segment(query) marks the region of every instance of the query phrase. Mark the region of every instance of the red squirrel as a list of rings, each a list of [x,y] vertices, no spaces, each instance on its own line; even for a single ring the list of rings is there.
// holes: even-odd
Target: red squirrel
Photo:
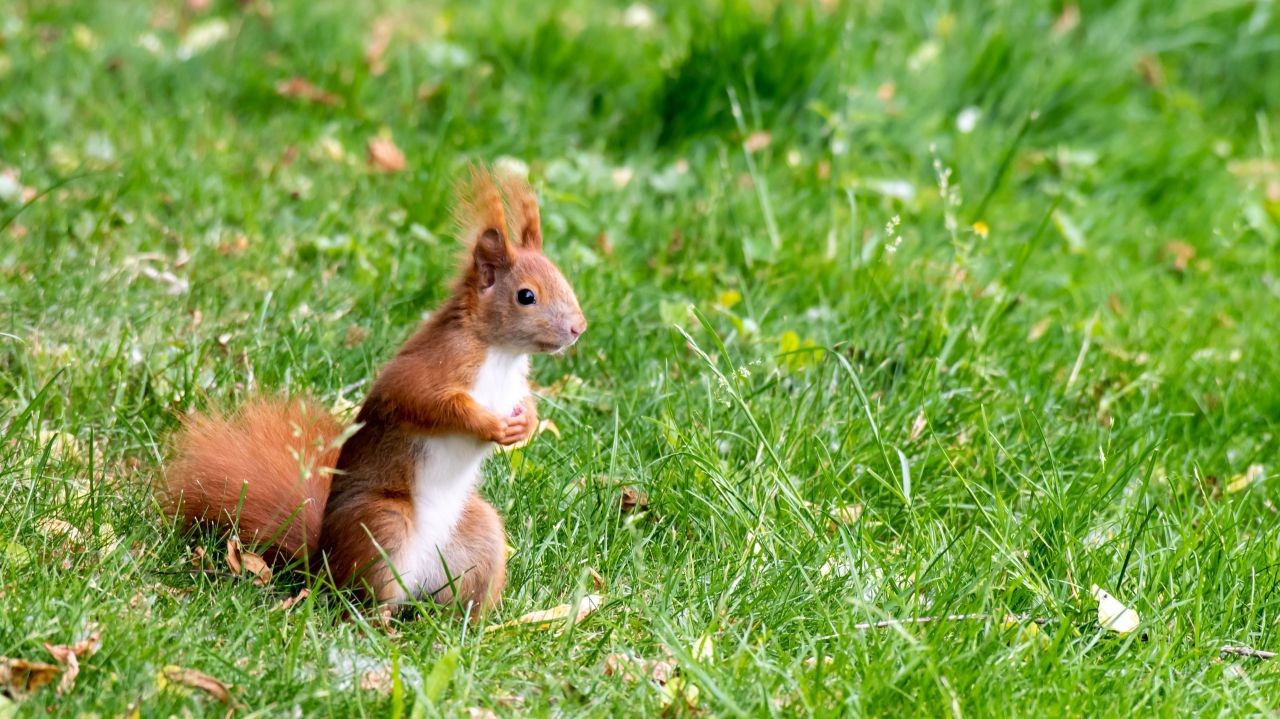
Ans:
[[[383,604],[402,604],[415,597],[487,610],[499,602],[506,580],[506,537],[501,517],[476,491],[481,465],[496,443],[508,446],[530,438],[539,420],[527,380],[529,354],[559,352],[573,344],[587,328],[574,291],[557,268],[544,254],[538,203],[526,181],[473,168],[469,184],[460,185],[457,216],[468,249],[451,297],[427,319],[376,378],[357,416],[357,429],[337,447],[344,427],[326,411],[309,402],[257,399],[232,416],[199,415],[186,419],[177,436],[175,456],[166,473],[162,495],[167,511],[182,523],[211,522],[267,545],[276,556],[309,559],[314,572],[327,571],[338,586],[351,586]],[[506,214],[515,221],[510,233]]]

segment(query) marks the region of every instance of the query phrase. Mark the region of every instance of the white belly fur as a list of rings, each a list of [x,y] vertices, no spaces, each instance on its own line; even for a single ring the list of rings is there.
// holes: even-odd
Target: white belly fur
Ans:
[[[480,478],[481,465],[493,448],[493,444],[468,435],[442,435],[418,439],[418,459],[413,497],[415,512],[415,525],[409,538],[396,553],[393,563],[409,594],[425,599],[448,583],[450,574],[456,579],[466,567],[449,567],[447,575],[441,559],[469,497]],[[500,416],[509,416],[528,394],[528,356],[489,349],[469,394],[481,405]]]

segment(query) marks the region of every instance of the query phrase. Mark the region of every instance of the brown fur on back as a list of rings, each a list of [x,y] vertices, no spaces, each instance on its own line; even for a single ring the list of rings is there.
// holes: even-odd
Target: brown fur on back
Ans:
[[[175,444],[175,455],[166,472],[162,496],[167,512],[185,524],[207,523],[238,531],[245,544],[267,543],[272,551],[287,558],[301,557],[316,548],[338,449],[336,442],[343,428],[327,411],[315,404],[299,400],[258,399],[250,402],[233,415],[199,414],[185,418]]]

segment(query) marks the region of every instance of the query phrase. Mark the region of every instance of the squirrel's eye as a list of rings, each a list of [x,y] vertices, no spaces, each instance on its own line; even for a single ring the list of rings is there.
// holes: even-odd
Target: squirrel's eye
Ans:
[[[516,298],[519,304],[524,305],[532,305],[536,303],[536,297],[534,292],[530,289],[525,288],[519,290],[517,293]]]

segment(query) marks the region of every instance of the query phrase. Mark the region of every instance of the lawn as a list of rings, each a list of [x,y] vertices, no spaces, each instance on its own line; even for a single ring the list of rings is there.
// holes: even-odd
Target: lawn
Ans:
[[[1280,659],[1224,653],[1224,646],[1280,651],[1280,388],[1275,356],[1280,316],[1280,7],[1236,0],[785,2],[762,0],[629,3],[477,0],[457,2],[7,0],[0,16],[0,656],[53,663],[47,648],[99,635],[71,684],[0,695],[0,716],[128,715],[399,716],[857,715],[1084,716],[1274,714],[1280,707]],[[286,608],[307,580],[284,569],[263,586],[228,570],[220,536],[170,527],[152,494],[182,412],[230,407],[259,394],[309,395],[349,420],[377,370],[446,292],[456,260],[449,189],[470,161],[527,169],[542,201],[547,250],[574,284],[591,327],[570,353],[533,361],[542,412],[559,430],[487,463],[483,488],[509,527],[511,583],[497,615],[471,625],[442,610],[380,624],[375,611],[321,590]],[[604,601],[579,623],[498,625],[590,594]],[[1100,626],[1095,584],[1140,617],[1127,634]],[[181,670],[202,671],[230,689],[219,698]]]

